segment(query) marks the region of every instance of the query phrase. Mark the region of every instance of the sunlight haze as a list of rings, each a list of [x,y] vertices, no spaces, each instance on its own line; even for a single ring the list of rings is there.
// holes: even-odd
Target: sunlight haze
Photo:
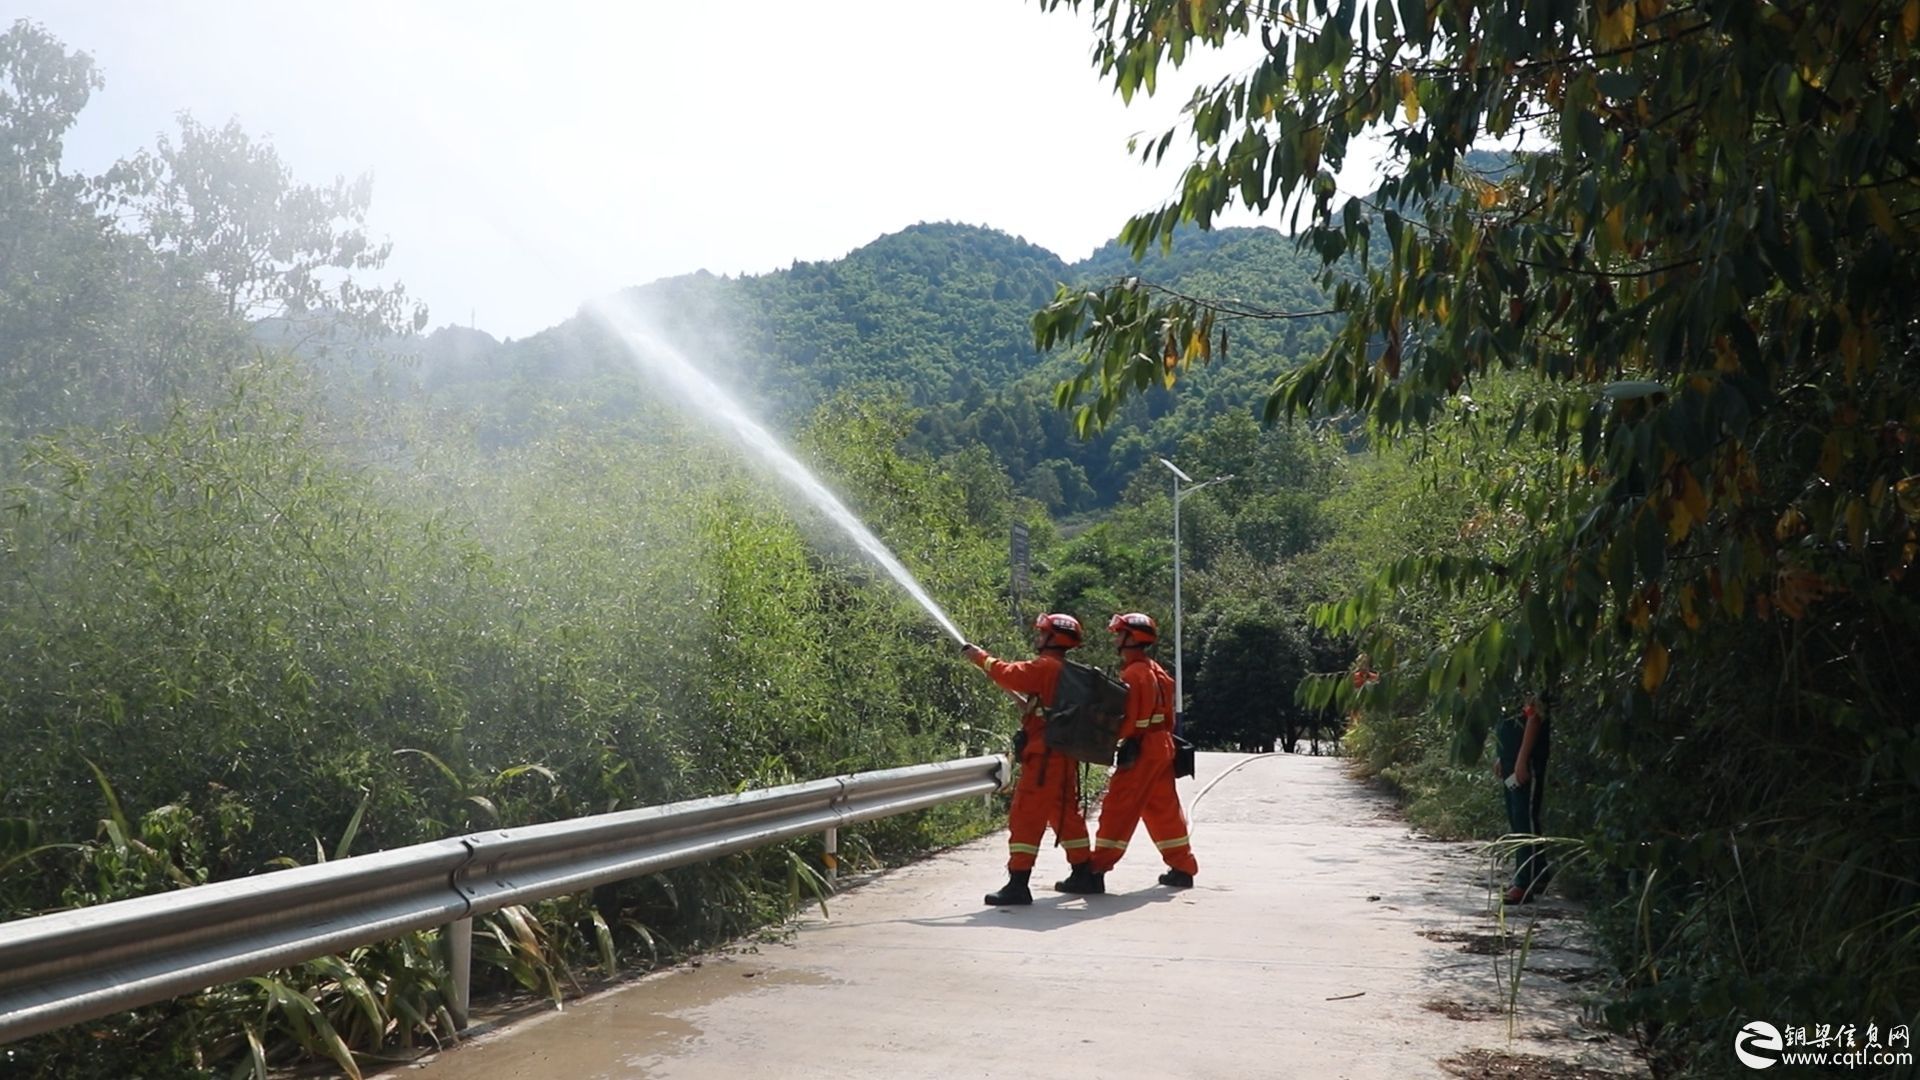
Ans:
[[[93,57],[106,80],[67,139],[68,167],[96,173],[173,129],[180,109],[213,126],[235,117],[252,135],[269,138],[303,182],[373,173],[372,232],[396,243],[388,271],[431,307],[431,325],[472,323],[499,336],[524,336],[569,316],[591,295],[703,268],[717,274],[765,273],[798,261],[829,259],[916,222],[949,220],[1003,229],[1076,260],[1108,240],[1131,213],[1157,206],[1177,185],[1179,148],[1155,171],[1127,155],[1130,134],[1165,129],[1197,77],[1166,80],[1158,97],[1126,109],[1087,62],[1092,38],[1082,19],[1011,0],[948,6],[856,0],[819,6],[758,2],[711,7],[659,4],[347,4],[317,10],[253,4],[27,3],[20,12]],[[1188,68],[1210,80],[1242,65],[1209,55]]]

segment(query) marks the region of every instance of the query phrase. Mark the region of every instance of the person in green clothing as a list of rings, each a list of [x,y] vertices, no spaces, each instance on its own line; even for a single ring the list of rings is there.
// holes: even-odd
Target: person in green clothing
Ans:
[[[1542,814],[1545,776],[1551,742],[1551,725],[1548,711],[1553,698],[1549,692],[1529,693],[1520,714],[1504,717],[1496,730],[1495,775],[1503,784],[1510,835],[1543,836]],[[1551,876],[1545,842],[1537,840],[1515,848],[1515,871],[1504,899],[1511,904],[1534,901]]]

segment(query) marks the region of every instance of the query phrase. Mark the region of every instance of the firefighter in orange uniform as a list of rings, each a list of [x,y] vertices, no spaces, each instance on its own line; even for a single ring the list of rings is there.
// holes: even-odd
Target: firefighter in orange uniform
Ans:
[[[1040,615],[1033,624],[1036,659],[1019,663],[998,660],[976,645],[965,645],[965,655],[1001,687],[1027,697],[1029,704],[1014,744],[1020,770],[1009,813],[1009,880],[999,891],[987,895],[983,902],[995,906],[1031,904],[1032,898],[1029,881],[1045,830],[1051,826],[1071,868],[1069,877],[1055,886],[1064,891],[1086,891],[1079,887],[1089,879],[1088,864],[1091,855],[1089,833],[1081,808],[1076,761],[1048,749],[1044,739],[1044,708],[1052,706],[1066,651],[1085,643],[1080,623],[1070,615],[1054,613]]]
[[[1115,614],[1107,627],[1115,636],[1122,663],[1121,677],[1129,689],[1119,760],[1101,807],[1089,892],[1104,892],[1104,876],[1122,857],[1137,826],[1142,821],[1169,869],[1158,878],[1161,884],[1177,888],[1192,887],[1198,867],[1190,845],[1189,826],[1175,787],[1173,725],[1174,682],[1168,673],[1146,651],[1158,639],[1155,620],[1142,613]]]

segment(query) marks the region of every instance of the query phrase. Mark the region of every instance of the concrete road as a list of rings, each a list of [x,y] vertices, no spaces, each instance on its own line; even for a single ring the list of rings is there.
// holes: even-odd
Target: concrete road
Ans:
[[[1347,777],[1338,758],[1201,754],[1199,777],[1181,782],[1201,868],[1196,889],[1174,892],[1155,883],[1162,868],[1143,830],[1099,897],[1069,897],[1038,887],[1032,908],[990,909],[980,899],[1004,880],[1005,833],[886,874],[832,899],[831,918],[803,917],[788,941],[749,947],[663,972],[503,1028],[388,1076],[410,1080],[503,1080],[507,1078],[976,1077],[1386,1078],[1484,1075],[1486,1052],[1558,1058],[1561,1076],[1639,1075],[1622,1042],[1581,1024],[1579,999],[1592,967],[1566,906],[1549,902],[1522,910],[1536,922],[1515,1015],[1502,1011],[1515,954],[1489,911],[1494,871],[1472,847],[1416,838],[1383,797]],[[1044,852],[1034,881],[1049,884],[1066,870],[1058,848]]]

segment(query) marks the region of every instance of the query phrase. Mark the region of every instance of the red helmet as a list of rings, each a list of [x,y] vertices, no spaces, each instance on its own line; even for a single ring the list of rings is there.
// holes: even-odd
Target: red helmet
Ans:
[[[1142,613],[1135,612],[1114,615],[1108,625],[1108,630],[1116,635],[1130,636],[1133,640],[1129,642],[1123,640],[1123,644],[1149,645],[1157,641],[1157,625],[1151,617]]]
[[[1084,644],[1084,636],[1080,622],[1071,615],[1059,613],[1040,614],[1033,623],[1033,630],[1048,634],[1046,645],[1058,645],[1065,648],[1075,648]]]

